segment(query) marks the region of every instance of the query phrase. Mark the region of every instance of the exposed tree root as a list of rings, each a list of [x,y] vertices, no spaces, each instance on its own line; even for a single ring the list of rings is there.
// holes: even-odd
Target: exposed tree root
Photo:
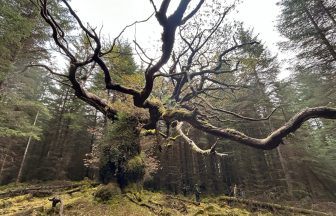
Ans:
[[[183,214],[187,214],[188,212],[188,211],[185,200],[176,199],[175,200],[173,196],[166,196],[165,198],[165,202],[164,206],[170,208],[174,209],[178,211]]]
[[[199,206],[199,203],[186,199],[184,199],[182,198],[169,195],[166,196],[169,197],[169,198],[178,200],[184,202],[197,206]]]
[[[161,206],[158,208],[154,206],[143,202],[138,200],[134,197],[130,196],[132,195],[126,194],[124,195],[132,202],[140,206],[148,208],[149,210],[155,214],[160,214],[158,213],[162,212],[162,206]]]
[[[289,212],[305,214],[312,215],[319,215],[328,216],[329,214],[322,212],[306,209],[293,207],[270,203],[257,201],[253,200],[244,199],[232,197],[228,197],[224,196],[217,199],[217,200],[221,202],[234,203],[238,203],[245,204],[251,207],[266,209],[272,211],[285,211]]]

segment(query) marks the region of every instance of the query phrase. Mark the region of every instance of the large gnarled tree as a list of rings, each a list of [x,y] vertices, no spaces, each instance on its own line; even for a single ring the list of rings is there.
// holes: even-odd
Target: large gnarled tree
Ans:
[[[173,10],[171,0],[162,0],[160,5],[150,0],[158,24],[162,27],[161,48],[161,56],[156,59],[150,58],[136,41],[134,42],[137,48],[138,53],[143,61],[147,66],[144,72],[144,86],[140,90],[116,83],[106,63],[106,56],[114,50],[118,36],[109,48],[104,46],[97,29],[84,25],[71,6],[66,0],[62,0],[77,23],[86,36],[91,48],[91,53],[84,54],[77,52],[51,11],[49,9],[47,0],[38,0],[33,2],[40,8],[42,18],[50,25],[54,41],[62,53],[69,59],[68,70],[66,74],[58,73],[45,66],[48,70],[71,85],[77,97],[94,107],[112,120],[117,118],[118,110],[113,103],[90,92],[80,78],[80,71],[96,68],[104,74],[104,81],[107,91],[130,96],[134,107],[145,109],[148,114],[143,117],[139,117],[143,130],[157,129],[158,121],[165,121],[167,125],[175,127],[178,134],[190,144],[193,149],[201,153],[223,155],[216,151],[216,143],[208,150],[201,150],[194,141],[190,140],[182,129],[182,124],[186,123],[206,133],[222,138],[232,140],[245,145],[260,149],[273,149],[280,145],[286,136],[294,132],[306,121],[312,118],[321,118],[336,119],[336,108],[326,107],[307,108],[298,113],[281,127],[275,130],[263,139],[254,138],[231,128],[218,127],[211,123],[212,119],[207,111],[212,110],[219,111],[237,118],[254,121],[267,120],[269,116],[260,119],[256,119],[214,106],[205,98],[215,91],[232,91],[236,89],[249,87],[235,82],[225,82],[225,74],[233,74],[240,68],[240,61],[233,56],[244,46],[252,46],[258,43],[257,41],[241,41],[234,38],[227,40],[224,20],[233,7],[225,7],[219,3],[214,2],[216,10],[208,11],[212,18],[210,22],[203,22],[200,13],[203,7],[207,7],[205,0],[181,0]],[[165,94],[170,94],[168,100],[160,100],[152,96],[157,79],[170,84],[171,88],[165,89]],[[162,135],[169,138],[169,133]],[[173,11],[168,15],[168,10]]]

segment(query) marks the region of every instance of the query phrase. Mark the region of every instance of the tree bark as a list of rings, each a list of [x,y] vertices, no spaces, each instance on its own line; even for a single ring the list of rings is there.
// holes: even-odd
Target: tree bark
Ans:
[[[291,177],[289,171],[287,164],[287,162],[284,158],[282,154],[281,147],[282,146],[279,146],[276,148],[280,163],[282,170],[284,174],[285,179],[287,187],[288,194],[289,194],[292,199],[293,197],[293,186],[292,182],[293,182]],[[269,118],[269,123],[270,131],[273,131],[274,129],[274,128]],[[284,114],[284,110],[282,108],[283,114]],[[285,114],[284,116],[285,120],[286,118]]]

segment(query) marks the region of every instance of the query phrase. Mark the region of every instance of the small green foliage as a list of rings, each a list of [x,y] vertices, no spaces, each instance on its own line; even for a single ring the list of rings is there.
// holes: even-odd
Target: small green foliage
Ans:
[[[4,127],[0,127],[0,137],[9,137],[22,138],[31,137],[36,140],[38,140],[40,139],[37,133],[31,132],[25,132],[18,130],[13,129]],[[37,128],[31,127],[32,128],[39,132]]]
[[[134,157],[127,162],[125,174],[126,175],[126,179],[130,182],[136,182],[140,181],[143,177],[145,173],[145,165],[142,154]]]
[[[144,164],[143,159],[139,156],[140,152],[139,130],[137,129],[138,123],[137,119],[133,116],[131,116],[124,114],[120,114],[117,121],[110,125],[108,127],[104,137],[100,145],[100,157],[101,169],[100,171],[103,182],[108,182],[113,179],[117,178],[119,183],[125,185],[129,182],[134,182],[138,181],[143,177],[144,173]]]
[[[193,114],[194,113],[187,110],[181,109],[168,109],[170,110],[165,110],[162,114],[163,118],[167,121],[169,121],[175,119],[183,120],[184,119],[192,118]]]
[[[155,135],[157,131],[155,130],[157,129],[145,130],[146,129],[142,130],[140,134],[143,136],[154,135]]]
[[[120,189],[116,184],[110,183],[106,185],[99,186],[94,194],[94,198],[98,201],[107,202],[105,201],[111,200],[114,196],[122,194]]]

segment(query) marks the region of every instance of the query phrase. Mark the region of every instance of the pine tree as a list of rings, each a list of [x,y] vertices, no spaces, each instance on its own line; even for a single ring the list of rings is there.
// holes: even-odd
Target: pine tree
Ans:
[[[335,68],[336,56],[336,43],[335,36],[336,32],[335,17],[336,17],[335,2],[322,0],[311,0],[307,1],[303,0],[283,0],[279,3],[282,9],[282,12],[278,22],[278,28],[281,34],[290,40],[284,43],[284,47],[298,53],[298,58],[301,60],[300,65],[306,68],[309,68],[313,70],[322,69],[321,72],[325,73]]]

